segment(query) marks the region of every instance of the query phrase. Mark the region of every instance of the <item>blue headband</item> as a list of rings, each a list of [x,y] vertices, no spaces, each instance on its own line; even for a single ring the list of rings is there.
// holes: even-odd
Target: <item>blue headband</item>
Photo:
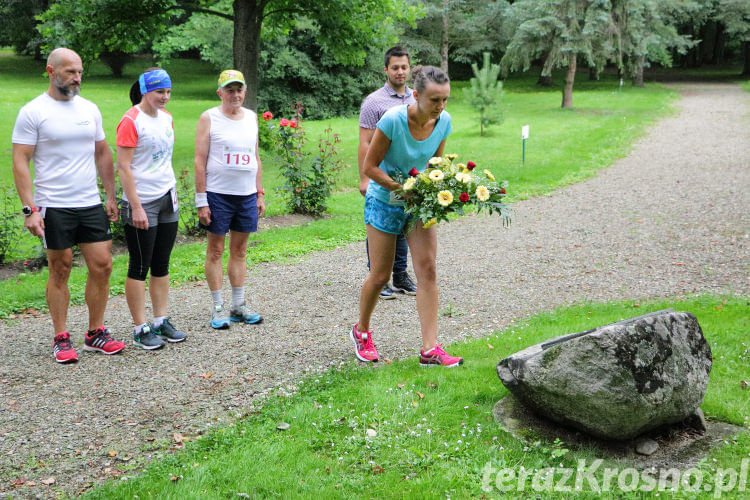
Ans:
[[[154,90],[168,88],[172,88],[171,80],[167,72],[162,69],[149,71],[141,75],[138,80],[139,81],[140,91],[142,95]]]

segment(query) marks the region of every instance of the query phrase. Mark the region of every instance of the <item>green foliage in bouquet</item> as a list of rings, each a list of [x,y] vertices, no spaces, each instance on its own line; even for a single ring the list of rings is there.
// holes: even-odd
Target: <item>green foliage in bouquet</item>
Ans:
[[[447,154],[442,157],[434,157],[430,159],[428,168],[420,173],[415,169],[409,172],[409,176],[403,183],[403,195],[406,213],[410,214],[421,221],[425,229],[441,221],[448,221],[448,213],[463,215],[466,208],[476,207],[477,212],[486,211],[490,214],[497,213],[502,217],[504,226],[511,222],[511,208],[503,201],[506,195],[507,181],[497,181],[489,170],[478,170],[474,162],[470,161],[465,164],[455,162],[457,154]]]

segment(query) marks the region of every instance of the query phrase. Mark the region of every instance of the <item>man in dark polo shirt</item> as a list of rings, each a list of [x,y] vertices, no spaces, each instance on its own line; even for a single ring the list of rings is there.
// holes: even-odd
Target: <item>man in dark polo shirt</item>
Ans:
[[[359,189],[361,194],[365,195],[370,180],[364,173],[364,161],[378,121],[388,109],[401,105],[409,105],[415,102],[412,90],[406,85],[410,72],[410,57],[408,51],[401,47],[397,46],[389,49],[385,55],[385,66],[384,70],[387,80],[384,86],[368,95],[362,102],[359,118],[359,137],[358,160],[360,179]],[[417,287],[407,273],[408,246],[405,238],[403,234],[397,236],[395,257],[392,278],[392,286],[386,285],[379,296],[384,299],[394,299],[397,293],[416,295]],[[369,246],[366,241],[369,267]]]

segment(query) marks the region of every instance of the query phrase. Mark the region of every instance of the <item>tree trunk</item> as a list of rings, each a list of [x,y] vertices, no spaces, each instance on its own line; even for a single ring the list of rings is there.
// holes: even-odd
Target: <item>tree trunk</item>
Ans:
[[[443,7],[442,14],[442,28],[441,51],[441,70],[447,73],[448,71],[449,36],[449,0],[442,0]]]
[[[550,87],[553,85],[552,76],[551,59],[551,55],[549,51],[545,56],[545,61],[542,67],[539,78],[538,77],[537,85],[548,87]]]
[[[636,71],[633,77],[633,85],[642,88],[644,87],[644,82],[643,77],[644,67],[645,63],[644,56],[638,56],[636,60]]]
[[[246,107],[255,111],[257,107],[257,95],[259,83],[258,66],[260,51],[260,37],[263,18],[263,11],[267,0],[235,0],[233,8],[234,14],[234,27],[233,50],[235,68],[244,74],[247,87],[247,92],[244,103]]]
[[[743,60],[744,60],[742,76],[750,76],[750,41],[744,41],[742,44]]]
[[[562,104],[562,108],[572,108],[572,95],[577,63],[577,54],[571,53],[568,57],[569,60],[568,65],[568,70],[566,74],[565,83],[563,90]]]
[[[537,85],[546,87],[550,87],[553,85],[552,76],[550,75],[546,75],[542,73],[540,73],[537,83]]]

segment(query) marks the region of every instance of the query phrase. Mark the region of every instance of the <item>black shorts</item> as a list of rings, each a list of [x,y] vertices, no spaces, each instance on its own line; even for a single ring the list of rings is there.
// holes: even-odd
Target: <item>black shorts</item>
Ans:
[[[43,241],[44,248],[52,250],[64,250],[70,248],[79,243],[89,243],[112,240],[112,236],[108,217],[102,204],[90,207],[80,208],[52,208],[48,207],[40,209],[45,225]]]

